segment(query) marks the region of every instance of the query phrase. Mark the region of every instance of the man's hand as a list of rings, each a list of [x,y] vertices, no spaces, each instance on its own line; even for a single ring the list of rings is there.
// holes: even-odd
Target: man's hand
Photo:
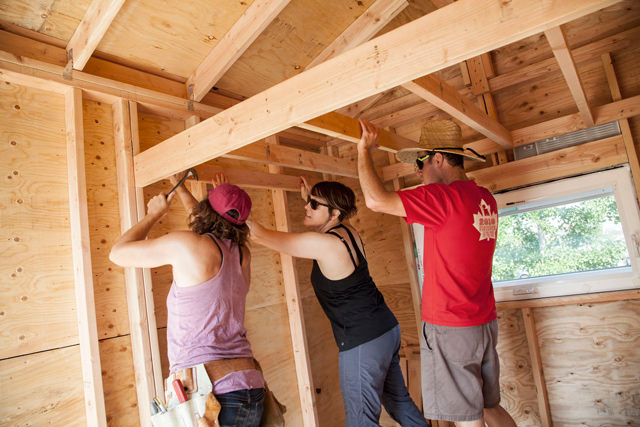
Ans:
[[[170,204],[174,197],[175,193],[170,194],[168,198],[163,194],[165,193],[160,193],[152,198],[148,203],[147,207],[148,215],[155,216],[159,218],[165,215],[169,209]]]
[[[360,124],[362,132],[362,136],[358,143],[358,149],[364,151],[370,150],[375,147],[379,137],[378,128],[374,125],[368,121],[364,119],[359,119]]]

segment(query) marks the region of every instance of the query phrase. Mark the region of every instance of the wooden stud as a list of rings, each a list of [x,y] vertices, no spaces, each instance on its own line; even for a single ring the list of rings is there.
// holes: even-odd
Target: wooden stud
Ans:
[[[318,417],[313,384],[303,312],[302,302],[298,285],[297,272],[294,260],[292,256],[280,253],[283,279],[290,327],[294,358],[298,382],[298,387],[304,427],[318,426]],[[276,226],[277,231],[288,232],[292,231],[288,208],[287,195],[283,190],[272,190],[272,194]],[[267,143],[274,146],[279,144],[278,136],[272,136],[267,139]],[[282,168],[274,165],[269,165],[269,173],[282,173]]]
[[[476,106],[467,98],[462,96],[452,87],[435,75],[431,75],[403,84],[402,86],[474,129],[506,148],[512,148],[513,144],[511,134],[507,129],[494,119],[491,118]]]
[[[142,269],[142,283],[144,290],[144,294],[151,360],[153,371],[153,380],[155,388],[155,395],[160,397],[164,396],[164,382],[162,373],[161,358],[155,312],[155,305],[152,287],[153,281],[150,268]],[[140,142],[138,126],[138,111],[136,102],[128,101],[129,109],[129,119],[131,140],[133,157],[140,152]],[[137,216],[137,221],[140,221],[146,214],[146,206],[143,192],[143,188],[136,187],[135,192]]]
[[[199,176],[200,181],[190,180],[190,191],[194,198],[198,201],[204,200],[207,196],[207,182]],[[185,120],[185,129],[194,126],[200,122],[200,118],[194,115]],[[231,181],[235,184],[238,185],[236,181]],[[213,179],[213,177],[210,178]]]
[[[125,0],[93,0],[83,18],[76,29],[68,44],[66,49],[72,62],[73,69],[78,70],[82,70],[107,31],[113,20],[123,5]]]
[[[125,272],[125,281],[130,328],[130,333],[140,421],[142,425],[150,425],[150,413],[148,405],[156,394],[148,322],[143,274],[142,269],[126,267]],[[138,221],[138,208],[136,190],[133,172],[133,147],[132,143],[129,107],[128,101],[121,99],[112,106],[114,119],[114,139],[116,154],[116,162],[121,225],[121,232],[125,232]]]
[[[390,22],[396,16],[409,5],[407,0],[377,0],[360,16],[341,34],[307,65],[306,69],[309,69],[316,65],[336,56],[369,40]]]
[[[426,15],[318,65],[270,88],[184,131],[137,155],[135,162],[136,184],[145,186],[171,174],[217,157],[288,128],[413,79],[458,63],[464,59],[494,49],[580,17],[613,4],[619,0],[556,0],[546,2],[544,6],[528,2],[496,2],[492,0],[461,0],[446,7]],[[450,32],[451,25],[462,27],[465,31]],[[424,28],[431,28],[428,38],[424,36]],[[357,80],[351,78],[357,63]],[[481,29],[484,37],[476,37]]]
[[[545,35],[550,45],[571,92],[583,120],[587,128],[595,125],[594,117],[589,106],[583,86],[565,36],[560,26],[556,26],[545,31]]]
[[[78,332],[87,425],[106,426],[106,416],[97,328],[92,267],[90,247],[85,169],[82,91],[76,88],[69,88],[65,95],[65,108],[69,197],[71,242],[73,258],[74,284],[78,322]]]
[[[541,425],[544,427],[549,427],[553,426],[550,410],[546,385],[541,358],[538,340],[533,313],[531,308],[521,308],[531,361],[534,380],[536,386]]]
[[[279,13],[283,10],[290,0],[254,0],[232,27],[216,45],[188,79],[186,84],[189,98],[196,101],[201,101],[214,85],[255,40]]]
[[[618,120],[622,135],[636,191],[636,197],[640,199],[640,164],[639,155],[634,143],[628,119]],[[617,80],[616,74],[613,66],[613,62],[610,54],[606,53],[601,56],[610,90],[614,102],[622,99],[621,92]]]

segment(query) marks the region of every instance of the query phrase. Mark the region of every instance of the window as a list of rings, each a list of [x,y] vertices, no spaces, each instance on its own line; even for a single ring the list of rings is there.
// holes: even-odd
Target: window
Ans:
[[[507,300],[576,294],[634,288],[640,287],[640,217],[628,166],[616,169],[572,178],[495,195],[499,210],[499,230],[493,268],[494,289],[497,300]]]

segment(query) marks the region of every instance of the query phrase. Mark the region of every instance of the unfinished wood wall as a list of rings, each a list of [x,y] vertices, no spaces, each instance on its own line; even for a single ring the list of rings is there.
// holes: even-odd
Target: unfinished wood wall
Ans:
[[[0,87],[3,178],[1,227],[5,236],[2,251],[2,288],[0,373],[4,379],[0,383],[0,425],[85,425],[84,399],[81,374],[70,238],[64,111],[64,98],[60,95],[4,82]],[[86,100],[83,104],[90,239],[95,292],[96,310],[108,425],[118,426],[137,425],[137,407],[122,270],[108,261],[108,252],[119,231],[111,107]]]

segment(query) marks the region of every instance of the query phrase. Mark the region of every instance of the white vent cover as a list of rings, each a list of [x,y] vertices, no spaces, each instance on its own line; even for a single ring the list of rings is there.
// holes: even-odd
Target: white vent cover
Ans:
[[[520,146],[514,148],[514,159],[517,160],[581,144],[603,139],[621,134],[620,128],[618,122],[614,121],[587,129],[577,131],[558,136],[537,141],[526,145]]]

